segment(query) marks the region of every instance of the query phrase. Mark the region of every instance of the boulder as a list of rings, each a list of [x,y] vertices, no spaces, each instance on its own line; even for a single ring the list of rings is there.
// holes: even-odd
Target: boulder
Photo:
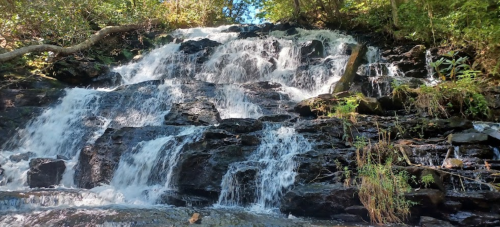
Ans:
[[[221,45],[221,43],[205,38],[204,39],[198,40],[197,41],[193,40],[189,40],[181,43],[180,49],[178,50],[183,52],[186,54],[197,54],[197,63],[201,64],[207,60],[217,46]]]
[[[218,127],[218,128],[226,130],[233,133],[247,133],[262,130],[263,126],[262,122],[260,120],[247,118],[249,119],[241,118],[228,118],[230,119],[225,119],[221,121]]]
[[[488,140],[488,135],[481,133],[476,133],[473,132],[469,133],[459,133],[451,134],[450,137],[452,143],[455,144],[473,144],[485,142]]]
[[[312,58],[323,58],[325,54],[324,51],[324,47],[322,42],[318,40],[311,40],[313,41],[308,41],[303,44],[302,45],[301,50],[300,48],[302,59],[303,61]]]
[[[27,174],[27,181],[30,188],[39,188],[37,187],[49,188],[53,187],[59,184],[66,168],[65,164],[63,160],[52,159],[48,158],[36,158],[31,160],[29,164],[30,168]]]
[[[120,74],[116,72],[110,72],[96,77],[92,79],[92,81],[91,86],[95,88],[112,87],[120,85],[122,82],[122,78]]]
[[[330,216],[339,214],[340,213],[345,213],[346,208],[352,206],[361,205],[361,204],[357,195],[357,189],[353,187],[345,187],[341,184],[323,184],[315,183],[296,187],[284,195],[281,202],[280,211],[284,213],[290,213],[296,216],[303,216],[323,218],[330,218]]]
[[[220,45],[221,45],[221,43],[211,40],[207,38],[203,38],[205,39],[197,40],[198,41],[190,40],[186,41],[182,43],[178,51],[182,51],[186,54],[193,54],[204,50],[208,50],[212,48],[214,48]]]
[[[431,217],[425,216],[421,216],[420,219],[420,226],[423,227],[453,227],[455,226],[446,221],[441,220]]]
[[[361,114],[381,115],[385,114],[384,113],[384,111],[382,108],[380,104],[376,98],[368,97],[363,97],[360,101],[357,110],[357,112]]]
[[[292,119],[293,117],[291,115],[283,114],[275,114],[277,115],[272,115],[264,116],[259,118],[260,121],[277,122],[284,122]]]
[[[102,63],[89,59],[76,59],[72,57],[55,62],[48,70],[47,74],[63,82],[70,84],[70,85],[85,86],[89,85],[93,79],[100,75],[107,74],[110,70],[108,66]]]
[[[244,39],[251,38],[260,37],[260,35],[255,32],[251,31],[253,32],[241,32],[238,36],[239,39]]]
[[[455,224],[462,226],[499,226],[500,224],[500,215],[495,213],[475,212],[460,211],[454,214],[450,214],[448,218],[449,221]]]
[[[414,190],[411,192],[406,193],[405,196],[407,199],[412,201],[418,203],[418,206],[425,208],[436,208],[441,204],[443,203],[445,198],[445,194],[441,191],[436,189],[421,189],[419,190]]]
[[[171,108],[170,112],[165,116],[165,125],[210,125],[219,123],[221,120],[220,115],[214,104],[207,100],[203,99],[192,102],[186,103],[182,103],[174,104]]]

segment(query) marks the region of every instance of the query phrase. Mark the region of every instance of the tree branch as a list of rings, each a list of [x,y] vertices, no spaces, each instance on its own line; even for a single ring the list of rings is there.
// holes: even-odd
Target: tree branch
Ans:
[[[88,48],[95,44],[104,38],[108,35],[112,33],[126,32],[139,29],[145,25],[142,24],[135,25],[111,26],[105,27],[97,32],[88,39],[76,45],[68,47],[64,47],[53,45],[47,44],[26,46],[6,53],[0,54],[0,62],[4,62],[31,52],[39,52],[50,51],[61,54],[66,55],[74,53]]]

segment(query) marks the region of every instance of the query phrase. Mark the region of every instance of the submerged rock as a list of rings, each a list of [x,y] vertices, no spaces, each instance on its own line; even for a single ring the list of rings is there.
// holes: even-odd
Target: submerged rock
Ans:
[[[32,188],[42,187],[47,188],[53,187],[59,184],[66,168],[65,164],[63,160],[52,159],[46,158],[37,158],[31,160],[29,164],[30,168],[27,175],[27,179],[29,187]]]

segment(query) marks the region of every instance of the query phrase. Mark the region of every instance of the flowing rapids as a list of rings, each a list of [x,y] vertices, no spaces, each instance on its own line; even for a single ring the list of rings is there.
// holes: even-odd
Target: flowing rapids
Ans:
[[[264,37],[240,39],[237,33],[224,31],[228,26],[213,28],[198,28],[177,30],[172,33],[173,37],[184,42],[199,41],[206,38],[219,43],[208,52],[202,51],[187,54],[180,50],[183,44],[171,43],[157,48],[144,56],[141,60],[115,68],[114,72],[121,74],[121,83],[113,87],[97,89],[85,88],[65,89],[65,95],[57,103],[32,120],[2,147],[0,161],[3,174],[0,184],[2,210],[12,212],[0,220],[5,225],[19,222],[36,223],[29,215],[30,210],[43,209],[32,213],[34,217],[53,216],[56,208],[91,209],[84,212],[98,212],[104,206],[123,205],[137,207],[152,206],[162,203],[162,195],[177,190],[177,162],[182,153],[189,150],[189,145],[203,138],[206,126],[178,126],[176,130],[164,135],[156,135],[150,140],[144,140],[124,152],[110,182],[89,190],[79,189],[75,180],[75,169],[80,163],[80,153],[84,147],[94,144],[108,129],[118,129],[128,127],[162,126],[165,117],[175,103],[191,102],[205,97],[214,104],[222,119],[237,118],[257,118],[267,115],[286,113],[290,104],[331,91],[334,83],[340,79],[349,58],[348,47],[357,43],[354,38],[335,31],[297,29],[298,35],[289,35],[281,31],[275,31]],[[292,125],[270,123],[264,125],[258,148],[241,162],[232,163],[222,179],[219,198],[214,207],[238,207],[259,212],[275,212],[278,208],[282,194],[293,185],[296,174],[295,156],[311,149],[310,142],[296,132]],[[34,158],[63,159],[66,167],[61,183],[55,189],[45,190],[28,189],[27,180],[30,160]],[[374,96],[386,94],[387,90],[380,78],[388,76],[399,76],[397,67],[381,62],[379,50],[371,46],[366,56],[368,63],[363,74],[369,77],[373,84]],[[252,84],[266,81],[276,89],[278,95],[272,97],[278,104],[261,103],[258,91],[252,93]],[[320,41],[324,50],[314,58],[304,58],[303,47],[311,44],[312,40]],[[255,177],[250,188],[245,188],[239,174],[246,171],[252,171]],[[29,158],[19,160],[11,157],[26,154]],[[69,215],[78,216],[78,210],[71,210]],[[109,212],[120,212],[110,208]]]

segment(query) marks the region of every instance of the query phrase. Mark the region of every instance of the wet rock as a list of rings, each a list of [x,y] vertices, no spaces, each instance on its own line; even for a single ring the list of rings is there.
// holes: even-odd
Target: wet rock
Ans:
[[[345,187],[340,184],[329,185],[327,184],[316,184],[318,183],[301,186],[298,186],[285,194],[281,202],[280,211],[284,213],[290,213],[296,216],[305,216],[323,218],[328,218],[333,215],[344,213],[346,208],[351,206],[360,205],[359,199],[357,196],[357,189],[352,187]]]
[[[260,140],[257,136],[251,135],[243,135],[240,137],[241,143],[242,145],[249,146],[255,146],[260,144]]]
[[[443,205],[449,212],[454,213],[461,209],[462,207],[462,203],[461,203],[457,201],[451,201],[447,200],[449,201],[445,201]]]
[[[122,154],[131,152],[140,142],[152,140],[161,136],[169,135],[173,135],[179,132],[183,128],[172,126],[152,126],[148,127],[134,128],[127,127],[119,129],[114,129],[108,128],[101,137],[99,137],[93,145],[86,146],[82,149],[78,158],[78,162],[75,168],[75,183],[78,187],[90,189],[103,184],[109,184],[119,163]]]
[[[219,123],[221,120],[220,115],[216,108],[214,104],[205,99],[187,103],[174,104],[171,108],[170,112],[165,116],[165,124],[170,125],[210,125]]]
[[[303,61],[312,58],[320,58],[324,57],[324,47],[322,42],[318,40],[311,40],[313,41],[308,41],[303,44],[302,45],[301,50],[300,48],[302,59]]]
[[[27,179],[29,187],[32,188],[44,187],[45,188],[53,187],[59,184],[66,168],[64,161],[55,159],[43,158],[37,158],[31,160],[29,164],[30,168],[27,174]]]
[[[199,40],[198,41],[190,40],[181,43],[179,50],[185,53],[186,54],[193,54],[198,53],[197,57],[197,63],[201,64],[207,60],[208,60],[208,57],[213,51],[217,46],[221,45],[221,43],[206,38]]]
[[[454,227],[454,225],[453,225],[448,222],[431,217],[425,216],[421,216],[420,219],[420,226],[423,227]]]
[[[351,214],[335,214],[330,217],[331,219],[346,222],[363,222],[364,220],[359,216]]]
[[[221,43],[205,38],[204,39],[198,40],[197,41],[191,40],[186,41],[182,43],[178,51],[182,51],[187,54],[192,54],[205,50],[219,46]]]
[[[103,75],[97,76],[98,77],[92,79],[92,83],[91,86],[95,88],[112,87],[116,86],[121,84],[122,80],[122,78],[120,74],[116,72],[110,72],[108,73]]]
[[[159,203],[164,204],[183,207],[187,206],[196,207],[202,207],[212,205],[212,201],[204,197],[200,197],[192,195],[193,196],[186,196],[177,192],[178,191],[168,191],[161,195]]]
[[[299,33],[295,27],[293,27],[285,31],[285,34],[288,36],[295,35]]]
[[[12,155],[8,158],[13,162],[19,162],[23,160],[28,162],[29,158],[34,157],[36,154],[32,152],[28,152],[24,153]]]
[[[275,24],[269,23],[264,23],[263,25],[262,23],[260,30],[259,28],[258,32],[267,33],[271,31],[273,29],[274,25]]]
[[[282,122],[290,120],[293,118],[291,115],[283,114],[278,114],[276,115],[272,115],[264,116],[259,118],[260,121],[277,122]]]
[[[393,96],[384,96],[377,98],[377,100],[382,108],[388,110],[400,110],[404,109],[404,103],[402,98]]]
[[[451,138],[451,142],[454,144],[472,144],[484,142],[488,140],[488,135],[481,133],[456,133],[450,135]]]
[[[229,28],[223,31],[224,32],[241,32],[241,28],[238,26],[230,26]]]
[[[238,35],[238,39],[244,39],[251,38],[260,37],[260,35],[255,32],[242,32]]]
[[[361,64],[366,53],[368,49],[366,45],[359,45],[354,48],[350,57],[347,63],[344,73],[341,78],[336,84],[334,90],[335,93],[349,90],[349,89],[355,78],[357,74],[356,73],[357,70]]]
[[[227,119],[223,119],[220,123],[218,127],[218,128],[226,130],[233,133],[245,133],[254,132],[260,130],[262,130],[263,126],[261,121],[259,120],[253,119],[247,118],[249,119],[241,118],[231,118]]]
[[[461,160],[454,158],[448,158],[444,161],[443,165],[445,168],[452,169],[458,169],[463,168],[464,165],[462,160]]]
[[[455,214],[451,214],[448,219],[451,222],[457,224],[461,226],[496,226],[500,225],[500,215],[498,214],[491,213],[475,212],[468,212],[462,211]]]

